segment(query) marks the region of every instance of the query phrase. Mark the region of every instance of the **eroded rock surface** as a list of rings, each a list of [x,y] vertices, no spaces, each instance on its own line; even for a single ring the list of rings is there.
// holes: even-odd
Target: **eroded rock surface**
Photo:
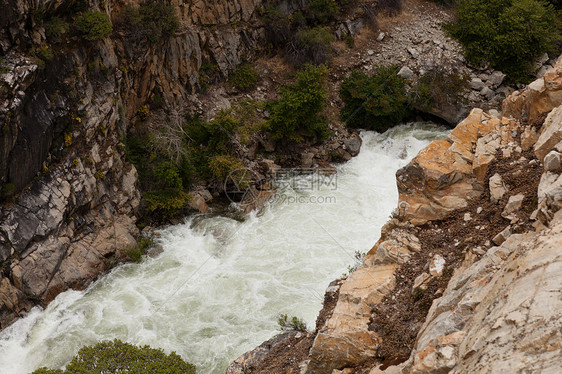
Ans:
[[[478,262],[474,256],[467,257],[464,265],[455,272],[443,297],[435,301],[418,337],[414,351],[404,372],[419,373],[488,373],[493,367],[493,372],[556,372],[562,365],[562,333],[559,328],[562,324],[560,288],[562,281],[562,214],[557,213],[549,229],[536,233],[513,235],[499,247],[492,247]]]
[[[560,163],[562,148],[559,82],[562,78],[562,66],[560,61],[544,78],[523,91],[514,93],[504,104],[504,116],[475,109],[445,139],[433,142],[408,165],[397,173],[400,200],[394,216],[381,231],[381,238],[365,258],[362,266],[344,280],[332,315],[317,332],[307,360],[302,361],[305,373],[335,374],[352,373],[423,373],[558,372],[562,364],[562,313],[562,252],[562,170]],[[394,327],[379,324],[402,323],[404,319],[413,324],[394,329],[406,333],[413,331],[412,345],[405,348],[411,357],[395,357],[386,349],[387,358],[405,362],[387,368],[376,362],[380,350],[385,350],[385,339],[393,337],[390,347],[405,349],[398,336],[386,333]],[[423,300],[430,291],[428,314],[419,319],[402,318]],[[412,279],[398,278],[407,276],[410,268],[417,269]],[[410,288],[402,289],[394,287],[403,280]],[[401,317],[391,322],[383,313]]]

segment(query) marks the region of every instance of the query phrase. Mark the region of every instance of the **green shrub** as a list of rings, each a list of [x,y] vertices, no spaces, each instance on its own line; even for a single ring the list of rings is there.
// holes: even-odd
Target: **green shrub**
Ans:
[[[271,114],[267,124],[267,127],[270,131],[274,139],[286,139],[292,141],[302,142],[306,138],[317,136],[320,137],[325,136],[327,127],[326,119],[322,117],[320,113],[326,102],[327,92],[324,86],[328,71],[327,67],[323,65],[308,65],[305,69],[298,72],[296,82],[280,89],[280,98],[271,105]]]
[[[232,172],[237,169],[242,169],[244,166],[239,159],[233,156],[229,155],[222,155],[213,157],[209,163],[209,168],[214,178],[220,181],[225,181],[228,175]]]
[[[469,76],[461,73],[456,70],[448,71],[441,67],[430,70],[420,77],[410,92],[411,104],[416,108],[420,110],[426,110],[435,107],[441,107],[448,104],[455,104],[463,101],[462,94],[468,90],[468,84]]]
[[[86,374],[118,373],[129,374],[196,374],[195,366],[186,362],[178,355],[174,352],[167,355],[160,349],[155,349],[148,346],[138,347],[128,343],[124,343],[116,339],[112,341],[104,341],[92,346],[86,346],[80,349],[78,353],[67,366],[64,371],[60,370],[53,370],[42,368],[35,371],[31,374]]]
[[[333,39],[333,36],[327,28],[318,26],[311,29],[304,28],[297,32],[291,42],[287,43],[285,50],[286,57],[293,66],[297,67],[301,67],[307,64],[323,64],[330,60],[331,56],[331,49],[330,44]]]
[[[328,28],[322,26],[335,18],[340,9],[335,0],[312,0],[305,9],[305,15],[298,10],[292,13],[287,14],[279,8],[268,6],[265,10],[263,17],[266,30],[266,35],[272,47],[282,48],[289,63],[296,67],[300,68],[309,63],[318,64],[326,63],[330,57],[330,42],[334,39]]]
[[[68,23],[57,17],[52,17],[48,22],[45,27],[45,31],[48,38],[56,38],[67,32],[69,27]]]
[[[232,116],[231,111],[221,109],[214,121],[208,122],[203,121],[198,117],[188,119],[186,125],[186,131],[189,141],[187,146],[199,148],[205,152],[206,156],[210,158],[216,155],[231,153],[232,148],[231,141],[235,131],[240,125],[239,120]]]
[[[10,201],[13,197],[15,194],[15,185],[12,183],[5,183],[0,190],[0,201]]]
[[[178,215],[183,211],[189,198],[189,194],[184,191],[176,189],[163,189],[161,190],[155,190],[146,192],[143,199],[147,210],[156,216],[166,220]]]
[[[455,21],[444,25],[445,29],[450,36],[456,39],[463,45],[466,59],[473,64],[480,65],[488,63],[495,69],[503,71],[513,81],[528,81],[535,61],[542,53],[554,51],[554,44],[559,38],[556,26],[555,8],[544,0],[500,0],[496,1],[478,0],[465,0],[460,3],[457,9]]]
[[[79,32],[84,39],[91,41],[99,40],[104,38],[111,34],[113,30],[109,17],[107,14],[95,11],[90,11],[82,13],[75,21],[74,24],[75,29]]]
[[[137,8],[129,5],[125,9],[125,26],[132,38],[136,40],[144,39],[153,43],[169,37],[175,33],[179,26],[179,22],[175,14],[175,9],[170,5],[160,0],[148,1],[143,3]]]
[[[249,63],[242,63],[237,69],[233,71],[229,77],[230,83],[240,91],[249,91],[255,87],[259,79],[259,75],[253,66]]]
[[[182,212],[188,199],[188,195],[184,190],[184,186],[188,186],[192,175],[184,175],[185,170],[181,162],[177,165],[170,160],[169,156],[154,151],[154,147],[148,136],[140,136],[128,136],[125,140],[125,155],[127,160],[135,165],[139,174],[140,189],[144,192],[143,197],[144,206],[155,220],[162,219],[166,220]],[[132,253],[129,257],[133,258],[136,254]]]
[[[39,50],[39,54],[44,61],[49,61],[53,59],[54,57],[54,55],[51,49],[47,47],[43,47]]]
[[[291,317],[289,317],[285,314],[281,314],[278,318],[278,323],[279,327],[283,330],[292,330],[306,332],[307,328],[306,323],[299,318],[295,316]]]
[[[134,262],[140,262],[142,258],[142,256],[146,254],[146,252],[151,245],[152,245],[152,241],[151,239],[146,237],[142,237],[138,242],[136,246],[129,248],[126,251],[127,256]]]
[[[331,21],[335,19],[338,14],[340,9],[336,1],[332,0],[311,0],[308,5],[309,7],[308,9],[312,22],[316,24],[326,24]]]
[[[345,105],[341,112],[341,118],[349,127],[369,129],[382,132],[395,125],[399,124],[409,112],[408,100],[405,80],[397,74],[399,69],[395,66],[381,66],[376,69],[375,73],[371,76],[359,71],[353,71],[350,77],[344,80],[340,88],[340,96]]]
[[[177,166],[170,161],[164,161],[157,166],[154,170],[154,175],[157,181],[157,185],[161,188],[181,189],[183,188],[182,181],[178,171]]]

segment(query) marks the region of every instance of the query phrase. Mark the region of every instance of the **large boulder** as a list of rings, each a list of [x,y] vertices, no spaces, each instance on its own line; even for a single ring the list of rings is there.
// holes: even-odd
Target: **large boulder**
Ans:
[[[562,150],[562,106],[559,106],[550,112],[543,124],[539,133],[539,137],[534,146],[535,153],[538,159],[542,162],[547,154],[554,149]]]
[[[505,100],[502,106],[503,116],[516,118],[521,120],[528,124],[535,125],[542,123],[545,118],[550,111],[560,105],[562,101],[562,59],[559,58],[554,68],[546,73],[543,78],[539,78],[524,89],[520,91],[516,91]]]
[[[520,128],[519,122],[505,118],[499,119],[491,116],[479,109],[475,109],[443,140],[436,140],[418,154],[408,165],[397,172],[397,181],[399,193],[399,206],[404,217],[415,224],[422,224],[428,221],[442,219],[457,209],[465,208],[471,200],[479,197],[484,190],[486,173],[490,164],[496,159],[498,149],[511,147],[515,141],[515,136]]]
[[[382,237],[366,256],[362,266],[350,275],[340,288],[339,297],[332,315],[318,332],[310,352],[310,360],[306,374],[330,374],[333,370],[356,365],[376,356],[377,348],[382,339],[374,332],[368,329],[369,321],[371,317],[372,306],[380,302],[395,286],[395,271],[399,265],[406,262],[413,252],[421,250],[419,241],[412,231],[412,226],[393,220],[382,228]]]

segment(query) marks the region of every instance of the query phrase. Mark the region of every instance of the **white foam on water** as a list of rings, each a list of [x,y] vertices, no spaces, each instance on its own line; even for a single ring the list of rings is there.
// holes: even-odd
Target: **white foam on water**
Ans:
[[[397,204],[395,173],[433,139],[444,137],[448,130],[426,122],[398,126],[383,134],[363,132],[363,148],[359,156],[338,167],[338,175],[319,182],[316,176],[298,176],[284,187],[282,198],[271,203],[260,216],[253,214],[241,222],[226,217],[210,216],[191,217],[183,224],[168,227],[160,231],[164,252],[156,258],[146,258],[142,263],[121,265],[83,291],[68,291],[61,294],[44,310],[38,307],[0,333],[0,373],[26,374],[42,366],[61,368],[85,345],[116,338],[135,344],[152,346],[175,352],[198,367],[198,373],[223,373],[230,361],[277,333],[277,317],[280,313],[301,317],[311,328],[321,307],[324,292],[330,281],[342,275],[354,261],[354,252],[367,252],[379,238],[381,228]]]

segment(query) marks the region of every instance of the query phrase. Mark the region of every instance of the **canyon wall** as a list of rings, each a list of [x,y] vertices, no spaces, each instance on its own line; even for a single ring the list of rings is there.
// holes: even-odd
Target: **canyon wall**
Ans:
[[[37,1],[9,0],[4,3],[0,20],[0,189],[4,195],[16,195],[15,201],[2,205],[0,212],[0,329],[37,304],[45,305],[59,293],[69,288],[83,289],[102,272],[123,258],[125,249],[135,246],[139,232],[135,224],[140,199],[135,168],[124,160],[124,137],[130,125],[139,119],[155,95],[160,96],[164,109],[171,110],[184,106],[201,87],[200,70],[203,65],[212,66],[217,77],[224,77],[244,59],[251,59],[264,43],[264,33],[258,13],[263,5],[261,0],[219,1],[172,1],[180,25],[175,35],[155,43],[133,43],[120,26],[125,5],[139,6],[139,2],[101,1],[90,5],[90,9],[108,13],[115,29],[110,36],[98,41],[87,41],[68,32],[58,41],[49,45],[53,56],[40,61],[35,56],[46,44],[46,27],[39,18],[66,15],[79,1]]]

